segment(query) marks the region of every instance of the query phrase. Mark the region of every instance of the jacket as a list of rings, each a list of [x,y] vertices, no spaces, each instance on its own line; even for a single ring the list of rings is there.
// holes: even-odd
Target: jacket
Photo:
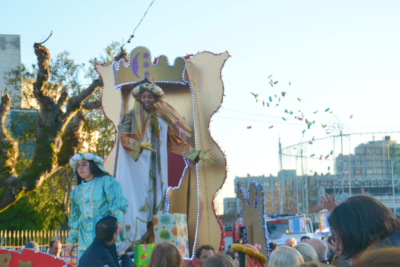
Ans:
[[[118,259],[117,255],[116,246],[115,244],[108,246],[105,242],[95,238],[93,242],[87,249],[79,260],[79,264],[78,267],[119,267]],[[121,256],[122,263],[121,267],[133,267],[132,261],[128,255],[125,254]]]

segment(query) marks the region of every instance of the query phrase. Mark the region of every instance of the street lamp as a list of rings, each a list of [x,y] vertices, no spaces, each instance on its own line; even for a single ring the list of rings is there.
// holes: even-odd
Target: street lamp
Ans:
[[[392,159],[391,162],[391,166],[392,182],[393,199],[393,208],[395,216],[396,216],[396,206],[395,193],[394,176],[394,164],[396,161],[400,161],[400,159]]]

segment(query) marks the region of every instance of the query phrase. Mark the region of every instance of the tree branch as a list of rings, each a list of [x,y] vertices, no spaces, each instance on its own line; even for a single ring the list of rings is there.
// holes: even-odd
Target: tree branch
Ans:
[[[33,85],[34,94],[38,101],[42,110],[50,110],[53,108],[54,102],[53,98],[51,97],[49,93],[44,87],[45,83],[48,81],[50,74],[49,64],[50,58],[50,53],[48,49],[44,46],[38,43],[35,43],[34,46],[35,53],[37,57],[38,61],[38,65],[39,69],[37,75],[36,80]]]
[[[64,85],[61,91],[61,95],[57,102],[57,106],[60,108],[61,108],[67,103],[69,95],[68,94],[69,85],[66,85],[65,87]]]
[[[81,132],[83,128],[84,124],[86,120],[84,113],[81,109],[75,116],[73,122],[68,126],[62,139],[62,144],[57,161],[59,166],[64,166],[68,164],[71,156],[75,155],[79,146],[81,143]]]
[[[99,109],[101,106],[101,102],[99,101],[93,101],[95,102],[91,102],[83,104],[82,108],[86,110],[88,110]]]
[[[89,97],[97,90],[103,86],[103,82],[99,79],[95,79],[92,83],[88,88],[83,91],[77,96],[74,97],[70,99],[69,100],[67,104],[67,110],[65,114],[59,118],[62,121],[66,118],[70,116],[73,112],[76,112],[82,108],[82,103]]]
[[[5,120],[9,110],[10,110],[10,103],[11,103],[9,94],[5,94],[7,95],[1,96],[0,109],[0,122],[1,126],[0,131],[0,138],[5,138],[7,135],[8,134],[6,129],[5,126]]]
[[[10,138],[7,130],[5,126],[5,120],[9,110],[10,110],[10,96],[7,94],[1,96],[0,109],[0,154],[0,187],[2,186],[4,181],[8,178],[17,175],[14,167],[16,163],[18,156],[18,141],[12,138]]]

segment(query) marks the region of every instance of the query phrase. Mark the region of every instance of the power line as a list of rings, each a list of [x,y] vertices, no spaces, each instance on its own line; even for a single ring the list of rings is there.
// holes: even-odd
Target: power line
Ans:
[[[134,38],[134,34],[136,30],[139,26],[147,14],[150,8],[153,4],[155,0],[153,0],[150,4],[146,11],[141,19],[138,24],[133,31],[133,32],[129,39],[128,39],[127,43],[130,43],[132,38]],[[125,45],[124,43],[123,47]]]
[[[215,117],[219,118],[233,119],[251,121],[272,123],[285,124],[304,125],[304,123],[296,123],[284,122],[272,121],[258,120],[243,118],[238,118],[219,116]],[[400,130],[400,128],[390,127],[375,126],[369,125],[359,125],[345,124],[341,124],[344,126],[356,128],[370,128],[389,129]],[[277,118],[282,119],[282,117],[277,116],[273,116],[262,114],[252,113],[235,110],[225,109],[222,110],[226,111],[233,112],[237,113],[263,117],[272,118]],[[289,118],[286,120],[292,120],[296,121],[296,119],[293,119]],[[322,123],[321,121],[317,121],[315,122]]]

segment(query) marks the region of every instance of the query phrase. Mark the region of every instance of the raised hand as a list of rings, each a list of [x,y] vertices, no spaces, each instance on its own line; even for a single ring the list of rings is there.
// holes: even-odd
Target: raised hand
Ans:
[[[326,192],[325,197],[323,196],[320,197],[320,201],[324,204],[325,208],[331,213],[336,206],[335,196],[332,192],[332,200],[328,194]]]
[[[207,163],[209,163],[213,164],[215,160],[215,158],[209,155],[208,152],[212,150],[210,149],[206,150],[201,150],[199,156],[199,158],[203,161]]]
[[[152,146],[149,142],[150,137],[146,139],[141,142],[141,148],[144,149],[154,152],[156,152]]]

